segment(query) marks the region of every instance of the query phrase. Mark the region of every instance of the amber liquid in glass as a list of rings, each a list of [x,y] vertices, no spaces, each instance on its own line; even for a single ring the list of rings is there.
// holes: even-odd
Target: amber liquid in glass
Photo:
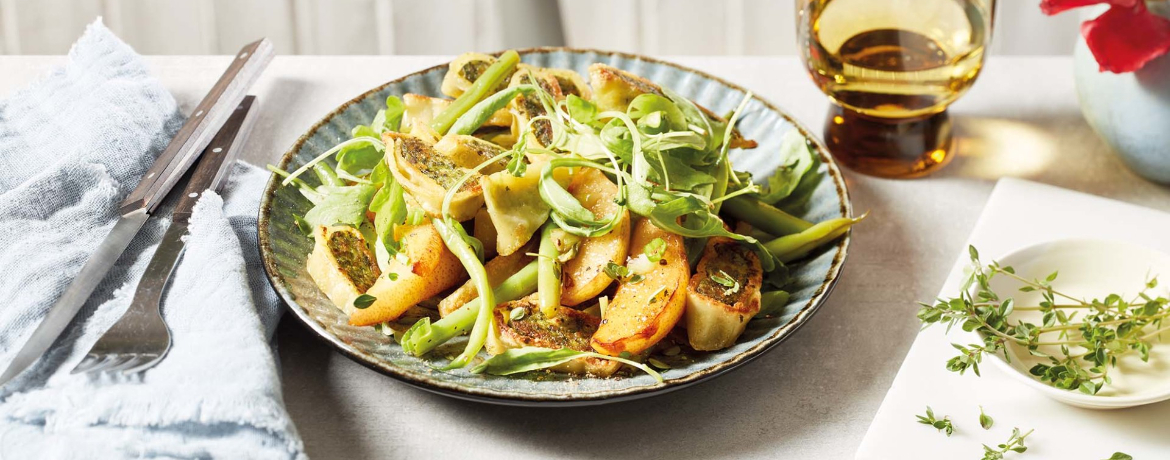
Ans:
[[[825,136],[829,149],[842,164],[863,173],[887,177],[918,177],[938,169],[952,158],[951,123],[944,109],[972,85],[980,70],[988,27],[984,21],[990,20],[988,5],[979,0],[808,0],[802,9],[801,32],[805,61],[815,82],[835,103],[826,123]]]

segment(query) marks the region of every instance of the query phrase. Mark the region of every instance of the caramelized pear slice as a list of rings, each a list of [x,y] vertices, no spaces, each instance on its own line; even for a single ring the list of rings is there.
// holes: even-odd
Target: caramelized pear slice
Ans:
[[[610,262],[623,265],[629,251],[630,229],[630,219],[628,210],[621,209],[615,201],[618,197],[618,187],[600,171],[592,168],[584,168],[575,175],[567,190],[587,209],[598,219],[607,218],[620,210],[623,214],[617,226],[607,234],[595,237],[585,238],[578,243],[576,256],[564,263],[562,273],[562,291],[561,304],[568,306],[574,306],[595,297],[609,287],[613,280],[603,272],[603,268]]]
[[[384,275],[379,277],[365,293],[375,299],[367,308],[357,309],[351,300],[347,309],[350,313],[349,323],[356,326],[367,326],[397,319],[415,305],[452,287],[468,277],[459,259],[447,249],[436,229],[428,222],[422,225],[401,227],[401,244],[406,255],[405,261],[397,258],[391,260]]]
[[[601,324],[591,340],[592,348],[601,353],[615,357],[625,352],[637,355],[649,349],[667,335],[683,316],[686,304],[686,284],[690,276],[688,263],[682,237],[659,228],[648,219],[640,219],[634,226],[630,244],[633,248],[644,248],[648,242],[661,238],[665,243],[665,248],[658,264],[639,279],[630,279],[620,282],[613,299],[603,311]]]

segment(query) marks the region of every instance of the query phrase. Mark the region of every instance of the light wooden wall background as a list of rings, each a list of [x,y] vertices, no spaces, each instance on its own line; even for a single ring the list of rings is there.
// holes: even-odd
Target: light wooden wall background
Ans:
[[[100,15],[110,28],[143,54],[228,54],[257,37],[268,36],[281,54],[454,54],[470,50],[485,50],[544,45],[566,45],[663,55],[790,55],[796,52],[794,0],[0,0],[0,54],[64,54],[86,25]],[[1071,53],[1079,21],[1074,13],[1049,18],[1039,13],[1038,0],[999,0],[992,49],[993,54],[1039,55]]]

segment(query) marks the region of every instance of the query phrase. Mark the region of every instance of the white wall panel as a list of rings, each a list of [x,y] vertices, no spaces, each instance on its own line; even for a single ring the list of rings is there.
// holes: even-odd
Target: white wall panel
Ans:
[[[0,4],[5,21],[0,23],[7,47],[20,54],[64,54],[88,24],[101,12],[102,4],[101,0],[3,0]]]
[[[497,50],[507,47],[565,45],[664,55],[791,55],[796,53],[794,0],[0,0],[0,53],[25,54],[62,54],[95,16],[104,15],[107,25],[143,54],[225,54],[262,35],[272,39],[281,54],[454,54],[470,50]],[[999,0],[992,54],[1068,54],[1075,43],[1079,20],[1075,12],[1049,18],[1040,13],[1037,0]]]

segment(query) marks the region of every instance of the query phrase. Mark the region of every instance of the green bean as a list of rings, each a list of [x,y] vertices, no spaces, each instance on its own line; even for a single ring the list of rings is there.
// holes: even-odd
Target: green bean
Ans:
[[[765,248],[781,262],[786,263],[804,256],[813,250],[833,240],[847,232],[851,226],[865,218],[864,215],[857,218],[838,218],[825,221],[816,224],[802,232],[780,237],[764,244]]]
[[[475,80],[469,88],[431,121],[431,127],[441,135],[446,134],[456,120],[499,87],[506,77],[511,74],[519,61],[519,55],[514,51],[510,50],[505,52]]]
[[[782,290],[777,291],[763,292],[760,299],[761,310],[753,317],[758,318],[779,315],[788,302],[790,297],[790,293]]]
[[[813,227],[812,223],[791,215],[780,209],[750,197],[741,195],[723,201],[727,213],[732,216],[770,234],[777,236],[783,236],[800,233]]]
[[[511,101],[520,94],[531,95],[536,92],[536,87],[532,85],[520,85],[502,90],[482,100],[457,119],[451,127],[449,133],[464,135],[471,134],[490,119],[494,113],[504,108]]]
[[[448,365],[447,369],[461,368],[467,365],[470,361],[484,347],[491,324],[491,311],[496,304],[494,293],[485,269],[476,252],[465,239],[461,227],[458,231],[453,227],[461,225],[457,222],[449,222],[439,218],[434,218],[431,223],[439,233],[448,249],[458,258],[468,273],[482,299],[481,303],[489,308],[480,308],[470,334],[470,338],[464,351]]]
[[[557,314],[557,310],[560,306],[562,292],[561,275],[561,268],[558,262],[559,253],[553,233],[560,228],[550,219],[542,228],[537,260],[539,269],[538,280],[538,296],[540,309],[546,317],[553,317]]]
[[[401,340],[404,349],[407,353],[417,356],[423,355],[449,340],[472,329],[484,302],[478,297],[431,325],[429,318],[425,318],[417,323],[404,334]],[[496,286],[492,291],[494,297],[497,302],[505,302],[519,299],[535,291],[538,283],[538,263],[535,260]]]
[[[332,186],[344,186],[345,184],[338,176],[334,170],[327,164],[323,162],[318,162],[312,168],[323,185]]]

